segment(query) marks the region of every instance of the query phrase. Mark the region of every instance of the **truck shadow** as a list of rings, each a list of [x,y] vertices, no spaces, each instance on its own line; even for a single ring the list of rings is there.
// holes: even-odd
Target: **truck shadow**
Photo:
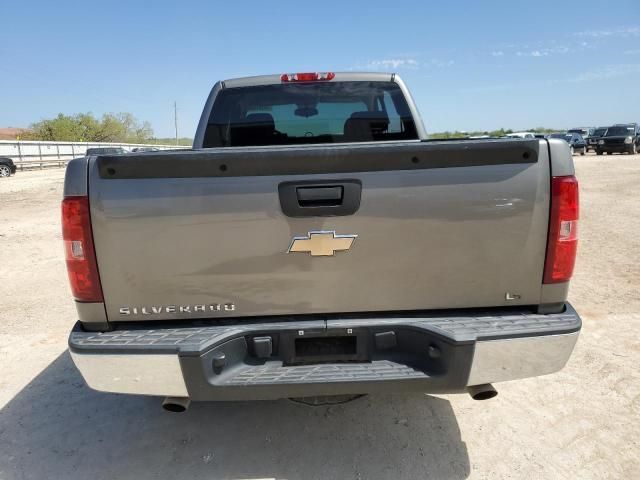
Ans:
[[[6,480],[23,479],[137,479],[154,478],[313,479],[466,478],[469,474],[469,457],[449,401],[423,395],[368,396],[343,405],[312,407],[287,401],[225,403],[195,403],[184,415],[162,412],[159,398],[112,395],[95,392],[87,388],[65,351],[0,411],[0,477]]]

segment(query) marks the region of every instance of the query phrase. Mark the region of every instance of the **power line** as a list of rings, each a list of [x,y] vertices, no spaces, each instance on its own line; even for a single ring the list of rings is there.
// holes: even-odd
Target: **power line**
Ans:
[[[175,136],[175,142],[177,146],[179,142],[178,139],[178,128],[177,109],[177,103],[178,102],[174,101],[174,116]]]

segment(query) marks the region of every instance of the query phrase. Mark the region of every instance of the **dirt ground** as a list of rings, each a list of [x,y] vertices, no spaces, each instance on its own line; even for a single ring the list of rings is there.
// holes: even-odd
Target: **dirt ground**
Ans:
[[[286,401],[194,404],[186,414],[168,414],[160,409],[160,399],[97,393],[87,388],[66,351],[67,334],[75,319],[64,267],[59,224],[59,202],[62,192],[63,170],[24,172],[0,181],[0,479],[135,479],[158,478],[211,479],[434,479],[490,478],[563,479],[640,478],[640,156],[575,157],[582,195],[579,258],[569,297],[584,321],[581,337],[567,368],[550,376],[496,385],[500,393],[494,401],[476,402],[466,396],[369,396],[341,406],[310,407]]]

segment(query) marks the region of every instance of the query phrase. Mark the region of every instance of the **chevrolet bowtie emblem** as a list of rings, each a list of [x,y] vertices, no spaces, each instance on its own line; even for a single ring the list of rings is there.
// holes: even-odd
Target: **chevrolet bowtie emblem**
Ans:
[[[333,256],[336,251],[342,251],[350,249],[357,235],[338,235],[333,231],[310,231],[307,236],[294,237],[290,245],[287,253],[298,252],[310,253],[313,256]]]

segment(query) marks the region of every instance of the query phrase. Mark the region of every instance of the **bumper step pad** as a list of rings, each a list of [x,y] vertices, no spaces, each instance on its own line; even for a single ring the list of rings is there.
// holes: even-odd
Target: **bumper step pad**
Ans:
[[[319,330],[366,327],[367,328],[400,325],[411,326],[439,334],[457,343],[470,343],[480,340],[489,340],[533,336],[571,333],[581,329],[581,320],[573,308],[567,304],[566,312],[558,314],[523,314],[498,316],[460,315],[445,317],[388,317],[348,318],[337,320],[319,320],[258,323],[251,323],[251,319],[246,319],[247,323],[230,326],[226,325],[212,325],[196,327],[166,328],[162,327],[151,329],[137,327],[101,333],[86,332],[77,324],[69,338],[69,346],[74,351],[90,353],[109,352],[131,352],[137,350],[152,353],[164,353],[199,354],[226,339],[240,335],[281,330]]]
[[[352,381],[358,381],[401,380],[413,378],[420,379],[429,378],[425,373],[414,369],[408,366],[390,361],[383,360],[365,364],[330,364],[291,366],[284,368],[280,365],[253,367],[238,374],[225,381],[225,385],[243,386],[273,384],[328,383]]]

